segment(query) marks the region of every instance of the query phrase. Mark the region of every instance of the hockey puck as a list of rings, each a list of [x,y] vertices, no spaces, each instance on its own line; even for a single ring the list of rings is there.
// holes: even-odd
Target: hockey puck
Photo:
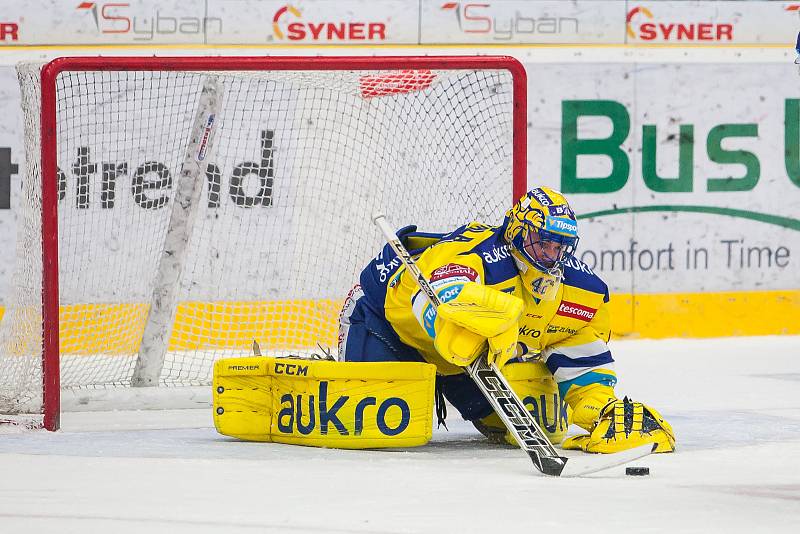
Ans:
[[[631,476],[645,476],[650,474],[649,467],[627,467],[624,474]]]

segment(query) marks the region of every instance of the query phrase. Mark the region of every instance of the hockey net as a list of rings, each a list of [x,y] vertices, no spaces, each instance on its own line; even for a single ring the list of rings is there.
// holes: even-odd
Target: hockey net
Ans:
[[[0,328],[0,414],[44,414],[43,426],[57,428],[59,391],[139,385],[174,386],[210,384],[213,362],[222,356],[249,355],[254,340],[270,355],[336,348],[339,307],[362,269],[383,243],[370,215],[382,210],[395,225],[417,224],[424,231],[445,231],[473,219],[495,224],[525,185],[525,77],[519,64],[507,58],[62,58],[47,65],[22,64],[18,68],[25,117],[27,170],[18,212],[17,265]]]

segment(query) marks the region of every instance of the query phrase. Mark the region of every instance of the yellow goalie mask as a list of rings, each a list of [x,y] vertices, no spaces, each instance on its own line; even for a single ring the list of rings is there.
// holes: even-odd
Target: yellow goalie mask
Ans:
[[[530,191],[506,213],[504,238],[514,259],[525,287],[535,297],[545,300],[554,300],[563,276],[563,264],[575,251],[579,240],[575,215],[563,195],[555,190],[545,187],[540,187]]]

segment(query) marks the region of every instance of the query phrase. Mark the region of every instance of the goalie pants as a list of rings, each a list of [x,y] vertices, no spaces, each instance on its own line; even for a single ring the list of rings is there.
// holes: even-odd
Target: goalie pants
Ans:
[[[340,317],[338,343],[340,360],[354,362],[426,362],[418,351],[402,342],[382,313],[376,311],[371,307],[360,286],[356,285],[346,299]],[[493,409],[473,381],[465,374],[446,376],[437,376],[437,386],[446,398],[461,414],[464,419],[473,421],[484,418],[493,413]]]

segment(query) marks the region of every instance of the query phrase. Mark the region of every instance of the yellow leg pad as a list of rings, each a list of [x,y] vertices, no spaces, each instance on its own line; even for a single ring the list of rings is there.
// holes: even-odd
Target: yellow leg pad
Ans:
[[[504,375],[512,388],[519,396],[525,406],[538,423],[552,443],[557,444],[564,440],[569,424],[569,408],[559,394],[557,383],[544,363],[537,362],[507,364],[503,369]]]
[[[558,387],[552,375],[544,363],[539,362],[510,363],[503,368],[503,374],[511,387],[520,398],[525,406],[540,426],[550,441],[555,444],[561,443],[567,432],[571,410],[560,396]],[[480,421],[483,425],[484,431],[504,433],[506,441],[512,444],[517,444],[511,434],[506,432],[505,428],[498,416],[494,413]]]
[[[435,366],[423,363],[387,362],[376,363],[338,362],[263,357],[221,359],[216,362],[214,370],[214,420],[217,431],[224,435],[250,441],[269,441],[301,445],[353,449],[418,446],[426,443],[431,439],[435,374]]]

